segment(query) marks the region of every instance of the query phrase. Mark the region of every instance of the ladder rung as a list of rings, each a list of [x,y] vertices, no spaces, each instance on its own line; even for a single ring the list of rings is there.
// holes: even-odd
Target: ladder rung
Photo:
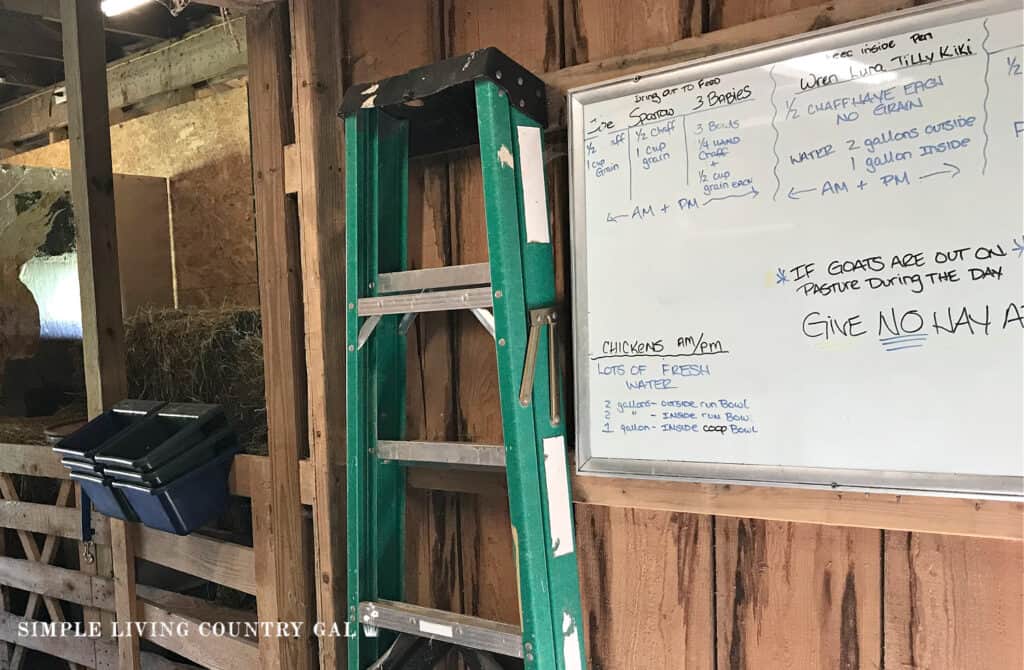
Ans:
[[[378,274],[378,289],[380,293],[394,293],[462,287],[490,285],[490,268],[489,263],[472,264]]]
[[[363,316],[400,314],[469,309],[492,306],[491,287],[483,287],[431,292],[429,293],[396,295],[361,298],[358,303],[358,315]]]
[[[376,451],[378,458],[389,460],[463,466],[497,467],[504,468],[506,463],[504,446],[461,442],[393,441],[382,441],[377,442]]]
[[[449,642],[456,645],[519,658],[523,657],[521,631],[518,627],[500,622],[392,601],[360,602],[360,620],[363,624],[383,629]]]

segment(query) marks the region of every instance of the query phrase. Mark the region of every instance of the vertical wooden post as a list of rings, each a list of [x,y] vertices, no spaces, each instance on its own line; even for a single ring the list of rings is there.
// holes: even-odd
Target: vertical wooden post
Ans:
[[[0,641],[0,669],[8,669],[10,665],[12,646],[5,641]],[[9,593],[6,586],[0,585],[0,613],[5,613],[9,611],[10,604],[9,599]],[[6,541],[6,529],[0,527],[0,556],[7,556]]]
[[[304,335],[298,214],[295,200],[286,194],[284,175],[284,146],[291,142],[289,37],[285,5],[275,4],[258,8],[247,15],[252,156],[260,296],[263,329],[270,471],[270,491],[254,500],[254,524],[258,585],[258,607],[263,621],[269,613],[279,621],[305,621],[312,587],[306,567],[310,549],[302,517],[299,475],[299,461],[307,436]],[[261,667],[306,670],[312,666],[311,641],[282,637],[260,638]]]
[[[300,184],[299,199],[308,386],[310,454],[314,467],[314,525],[318,619],[326,625],[342,625],[347,617],[345,606],[345,430],[343,409],[345,405],[344,347],[345,335],[345,265],[341,125],[337,114],[343,92],[340,0],[292,0],[291,9],[296,91],[296,142],[300,163]],[[344,637],[325,637],[320,640],[320,668],[333,669],[344,656]]]
[[[83,326],[83,344],[89,415],[95,417],[127,394],[127,381],[110,144],[105,35],[99,3],[61,0],[63,47],[66,77],[73,203],[77,226],[77,242]],[[122,622],[135,621],[137,609],[134,573],[134,555],[127,525],[111,518],[116,616]],[[135,634],[119,638],[119,667],[123,670],[139,670],[139,640]],[[109,575],[110,554],[105,550],[96,552],[95,568]]]

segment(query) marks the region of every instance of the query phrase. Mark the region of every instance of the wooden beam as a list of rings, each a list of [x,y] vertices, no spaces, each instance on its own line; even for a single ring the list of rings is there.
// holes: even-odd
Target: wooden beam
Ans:
[[[697,483],[666,480],[572,475],[574,503],[780,521],[979,537],[1018,541],[1024,540],[1024,503],[876,493],[852,493],[826,490]],[[415,488],[487,495],[505,496],[504,474],[498,473],[410,468],[408,482]]]
[[[0,52],[59,62],[63,60],[60,31],[50,24],[34,18],[0,9]]]
[[[98,3],[61,0],[61,19],[67,90],[66,110],[68,121],[73,205],[75,209],[83,340],[83,353],[89,417],[94,418],[127,396],[127,378],[110,141],[106,54],[102,12]],[[117,544],[113,568],[117,619],[124,622],[137,620],[133,554],[125,522],[110,518],[111,536]],[[140,670],[139,636],[133,631],[118,640],[119,666],[126,670]],[[113,559],[102,548],[97,550],[96,567],[102,577],[107,577],[107,563]],[[101,612],[98,617],[104,624],[110,620]]]
[[[163,44],[112,63],[108,68],[109,94],[108,109],[119,109],[145,100],[157,95],[212,80],[234,78],[246,71],[246,52],[244,18],[236,18],[225,24],[219,24],[189,34],[179,40]],[[59,84],[0,107],[0,147],[29,139],[67,125],[67,105],[59,103],[56,95],[64,85]]]
[[[253,503],[259,612],[262,620],[305,621],[312,587],[307,569],[309,550],[302,514],[299,472],[299,461],[308,438],[307,429],[302,287],[300,281],[301,263],[296,202],[285,193],[284,146],[292,141],[289,119],[291,69],[286,5],[269,5],[247,14],[253,173],[260,297],[263,328],[270,473],[270,488],[266,495],[254,495]],[[259,640],[262,667],[305,670],[311,667],[311,649],[306,639],[264,636]]]
[[[0,583],[21,590],[88,607],[114,611],[113,581],[88,575],[78,571],[23,559],[0,557]]]
[[[198,4],[202,4],[229,9],[248,11],[276,4],[283,4],[283,0],[204,0]]]
[[[60,463],[60,457],[48,447],[39,445],[0,444],[0,473],[6,473],[68,480],[68,471]],[[269,486],[269,457],[247,454],[240,454],[235,457],[229,481],[229,485],[232,495],[252,497],[253,491],[262,486]],[[308,459],[303,459],[299,462],[300,498],[303,505],[312,505],[314,500],[313,463]]]
[[[136,557],[189,574],[253,595],[258,595],[257,588],[254,549],[240,545],[214,540],[200,535],[178,536],[140,526],[137,528]]]
[[[256,643],[243,638],[224,636],[202,636],[198,631],[200,620],[158,604],[144,600],[140,604],[140,610],[144,621],[160,625],[168,625],[174,628],[183,627],[191,634],[168,636],[145,635],[146,639],[170,651],[213,670],[250,670],[259,664],[258,647]]]
[[[295,105],[296,141],[294,146],[299,158],[299,193],[307,390],[310,450],[314,479],[314,537],[318,620],[328,626],[341,625],[347,618],[345,544],[335,540],[345,536],[345,420],[340,408],[345,405],[345,358],[344,353],[345,326],[345,230],[343,206],[342,135],[337,114],[343,93],[342,70],[341,6],[340,0],[292,0],[290,7],[296,94]],[[320,638],[320,667],[335,668],[346,655],[343,637]]]
[[[40,549],[33,534],[20,529],[17,533],[26,557],[32,562],[48,565],[54,558],[58,547],[58,538],[54,536],[47,536],[42,549]],[[49,614],[51,622],[64,622],[65,618],[60,603],[53,598],[33,592],[28,599],[25,611],[25,617],[34,620],[41,600]],[[17,489],[10,474],[1,474],[0,479],[0,489],[5,499],[16,502],[20,501]],[[56,507],[63,507],[70,501],[72,487],[69,482],[62,482],[57,494]],[[20,646],[14,653],[11,663],[13,670],[20,670],[24,658],[25,648]],[[72,665],[72,670],[77,666]]]
[[[116,646],[108,640],[101,638],[38,635],[30,636],[19,636],[19,630],[23,627],[30,627],[34,622],[8,613],[0,612],[0,640],[18,644],[67,661],[91,668],[117,668]]]
[[[627,75],[707,57],[731,51],[883,14],[912,8],[922,3],[915,0],[836,0],[780,14],[767,18],[676,41],[667,45],[646,49],[624,56],[618,56],[589,62],[540,75],[550,89],[547,96],[548,104],[549,127],[565,128],[566,93],[569,89]]]
[[[115,608],[119,622],[137,621],[139,612],[136,590],[136,557],[134,548],[135,540],[133,532],[135,524],[111,521],[111,550],[114,569],[114,586]],[[141,661],[138,635],[134,634],[119,638],[118,651],[119,667],[139,670]]]
[[[62,479],[68,479],[68,472],[60,463],[60,457],[47,446],[37,445],[29,445],[7,444],[0,443],[0,472],[12,474]]]
[[[211,601],[168,591],[154,587],[140,584],[137,588],[139,599],[156,605],[162,608],[198,621],[217,622],[252,622],[257,621],[257,614],[249,610],[240,610],[219,605]]]
[[[167,30],[167,19],[166,10],[155,3],[153,8],[138,10],[113,17],[104,17],[104,28],[108,32],[153,39],[163,39],[171,36]],[[45,20],[60,23],[60,0],[0,0],[0,10],[36,16]]]
[[[0,79],[5,86],[17,87],[21,89],[19,95],[24,95],[30,91],[36,91],[60,81],[63,77],[63,64],[52,61],[45,61],[12,54],[0,53]]]
[[[81,540],[81,516],[79,510],[72,508],[60,508],[48,505],[17,501],[0,500],[0,528],[10,528],[76,540]],[[93,515],[94,540],[97,544],[110,545],[110,536],[108,518],[98,514]]]

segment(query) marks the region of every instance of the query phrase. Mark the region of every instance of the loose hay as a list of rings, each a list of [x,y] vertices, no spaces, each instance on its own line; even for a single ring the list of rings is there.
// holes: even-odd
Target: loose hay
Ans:
[[[61,409],[53,416],[29,418],[19,417],[0,417],[0,443],[13,444],[43,445],[47,444],[45,433],[46,428],[62,423],[66,423],[85,418],[87,411],[84,401],[76,402]]]
[[[233,308],[220,309],[142,310],[126,321],[126,336],[129,394],[132,398],[221,404],[233,422],[245,452],[267,454],[267,438],[261,322],[258,311]]]

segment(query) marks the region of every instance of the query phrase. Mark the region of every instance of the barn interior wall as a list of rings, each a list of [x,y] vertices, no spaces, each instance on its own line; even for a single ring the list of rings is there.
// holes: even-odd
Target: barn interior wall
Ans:
[[[589,665],[594,670],[835,668],[914,668],[996,670],[1015,667],[1024,650],[1024,545],[1017,542],[678,513],[577,503],[575,510]],[[479,47],[495,45],[528,67],[543,72],[632,52],[798,10],[816,11],[837,4],[800,0],[347,0],[344,4],[344,82],[374,80]],[[225,300],[253,305],[257,300],[250,189],[249,131],[244,89],[124,123],[113,130],[114,171],[169,176],[174,207],[174,239],[179,302],[207,305]],[[506,501],[500,495],[442,492],[410,487],[407,506],[407,587],[412,602],[518,623],[516,569]],[[470,317],[439,314],[418,319],[409,334],[408,439],[501,441],[493,343]],[[486,255],[478,160],[430,158],[413,163],[410,176],[410,259],[413,268],[482,261]],[[568,208],[565,147],[555,139],[547,184],[554,215],[560,297],[568,286]],[[46,165],[66,165],[65,142],[18,157]],[[882,11],[923,3],[912,0],[845,0]]]
[[[1016,542],[697,515],[577,503],[575,508],[589,666],[595,670],[706,668],[927,668],[996,670],[1011,667],[1024,651],[1024,547]],[[475,48],[494,45],[537,72],[621,55],[788,12],[830,6],[809,0],[470,0],[351,1],[347,3],[345,82],[371,81]],[[411,488],[408,496],[407,587],[414,602],[518,623],[516,569],[506,501],[499,495],[439,492]],[[457,439],[490,442],[501,440],[493,343],[470,318],[438,315],[418,320],[409,341],[408,431],[411,439]],[[413,268],[482,261],[486,255],[478,160],[421,160],[411,170],[410,257]],[[567,287],[568,188],[565,155],[549,160],[548,189],[555,220],[560,297]],[[879,12],[923,3],[869,2]],[[557,139],[549,154],[565,153]]]
[[[169,180],[176,299],[179,306],[219,306],[225,304],[252,307],[258,304],[247,91],[243,84],[235,88],[114,125],[110,130],[114,173],[162,177]],[[65,140],[5,159],[7,163],[63,168],[69,167],[69,143]]]

